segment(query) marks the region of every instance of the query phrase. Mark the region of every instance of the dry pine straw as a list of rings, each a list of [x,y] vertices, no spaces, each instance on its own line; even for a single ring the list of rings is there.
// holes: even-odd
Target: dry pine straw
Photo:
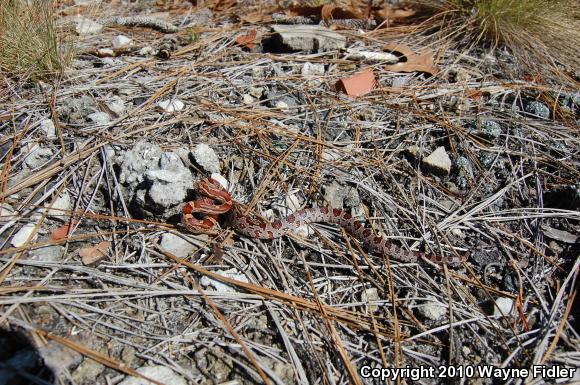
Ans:
[[[491,107],[481,95],[491,95],[518,105],[533,92],[546,100],[557,91],[527,82],[501,83],[488,76],[482,59],[447,49],[438,55],[443,72],[455,65],[469,70],[471,79],[455,83],[447,83],[445,75],[426,81],[411,78],[407,87],[394,89],[389,84],[399,75],[371,66],[380,82],[374,93],[352,100],[336,94],[329,85],[355,71],[353,64],[334,54],[264,54],[244,52],[231,43],[242,30],[215,28],[165,61],[128,55],[100,67],[69,72],[53,95],[55,109],[71,98],[87,94],[102,102],[119,90],[132,91],[133,106],[122,116],[103,126],[61,124],[57,140],[43,144],[56,150],[52,161],[20,179],[24,147],[43,138],[36,122],[50,110],[45,93],[20,90],[21,98],[2,101],[2,143],[12,139],[11,150],[3,160],[1,201],[11,203],[17,214],[2,219],[1,322],[26,328],[39,340],[53,339],[109,367],[128,374],[135,373],[121,363],[120,347],[133,346],[139,359],[168,366],[193,382],[218,373],[191,369],[221,360],[237,368],[239,375],[264,383],[296,382],[324,378],[342,383],[362,383],[357,369],[366,364],[386,366],[490,363],[525,367],[541,363],[577,363],[577,335],[568,322],[579,259],[566,261],[551,252],[535,231],[539,223],[578,223],[578,212],[539,206],[543,191],[578,179],[577,150],[564,157],[549,146],[555,142],[578,149],[578,136],[567,115],[541,121]],[[291,193],[317,205],[323,186],[335,179],[355,187],[367,205],[369,221],[404,246],[448,253],[454,248],[493,256],[496,265],[482,267],[473,259],[458,268],[396,263],[383,256],[369,255],[337,227],[319,225],[311,238],[292,236],[268,244],[245,238],[223,248],[223,259],[208,263],[207,253],[225,237],[199,239],[166,222],[133,220],[104,147],[113,144],[128,148],[144,137],[169,151],[207,141],[220,154],[227,177],[236,178],[235,193],[254,209],[266,208],[275,198]],[[430,150],[443,142],[451,155],[461,154],[473,162],[478,175],[461,194],[452,191],[440,180],[404,159],[403,151],[413,143]],[[47,207],[64,188],[74,197],[74,216],[80,217],[80,223],[65,241],[47,242],[46,231],[59,224],[44,215],[32,216],[38,207]],[[249,86],[268,88],[293,95],[302,94],[300,109],[289,111],[240,104]],[[495,142],[467,130],[468,123],[483,112],[506,127],[517,125],[520,131],[503,135]],[[158,249],[159,235],[169,230],[200,247],[185,260]],[[109,260],[94,268],[79,264],[78,248],[106,239],[112,241]],[[55,242],[64,246],[64,259],[56,263],[29,259],[29,250]],[[25,223],[33,223],[40,237],[16,249],[8,244],[14,233]],[[488,304],[498,297],[511,297],[517,306],[513,314],[505,318],[491,316]],[[156,101],[175,96],[189,107],[172,115],[163,115],[153,108]],[[435,300],[447,309],[441,321],[427,320],[418,309]],[[215,292],[198,284],[202,275],[237,287],[237,292]],[[328,66],[325,78],[302,76],[298,70],[307,61]],[[377,50],[387,37],[383,31],[362,36],[343,32]],[[215,270],[234,267],[247,276],[249,284],[222,277]],[[471,102],[470,109],[458,111],[445,107],[454,97]],[[494,269],[516,280],[511,291],[494,273]],[[277,361],[292,369],[287,379],[272,369]],[[376,288],[379,297],[370,304],[362,294]],[[485,166],[478,158],[484,152],[494,160]],[[105,203],[103,192],[115,199],[116,205]],[[97,38],[107,40],[117,32],[107,31]],[[259,67],[267,73],[262,77],[250,75]],[[451,200],[458,202],[451,210],[441,203]],[[419,39],[405,42],[418,47],[426,43]],[[83,339],[69,333],[74,326]]]

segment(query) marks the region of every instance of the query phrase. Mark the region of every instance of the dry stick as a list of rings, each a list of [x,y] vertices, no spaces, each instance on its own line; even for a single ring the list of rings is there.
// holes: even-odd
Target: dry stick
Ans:
[[[448,303],[449,323],[450,324],[449,331],[449,348],[448,365],[453,365],[454,359],[453,361],[454,348],[455,344],[454,343],[454,326],[453,328],[454,320],[453,303],[451,295],[450,280],[449,272],[446,264],[443,265],[446,285],[446,291]]]
[[[268,378],[256,360],[255,356],[243,341],[239,334],[235,330],[219,310],[215,304],[206,294],[204,290],[197,283],[194,287],[201,295],[214,312],[222,322],[228,331],[240,345],[247,357],[254,366],[258,372],[265,384],[271,384]]]
[[[362,385],[361,380],[352,362],[349,357],[335,328],[332,320],[328,316],[325,310],[325,306],[322,302],[319,296],[315,286],[309,269],[306,269],[307,276],[312,292],[321,315],[324,320],[330,336],[336,346],[335,347],[339,354],[343,363],[345,366],[353,383],[357,385]]]
[[[347,247],[352,258],[352,263],[355,268],[357,272],[357,275],[361,283],[363,288],[365,287],[365,282],[364,278],[369,276],[364,274],[356,260],[356,256],[353,249],[352,249],[350,241],[345,230],[341,228],[343,236],[347,243]],[[377,344],[377,348],[383,364],[383,367],[387,367],[387,362],[386,357],[383,351],[381,339],[379,333],[373,333]],[[378,285],[374,278],[369,278],[372,282],[374,286],[378,289],[382,291],[382,287],[384,287],[384,280],[377,274],[382,285]],[[369,309],[373,330],[377,330],[377,324],[376,319],[371,309]],[[361,251],[362,255],[364,255],[365,260],[370,268],[371,268],[373,273],[377,273],[375,269],[372,267],[372,263],[368,260],[368,256],[363,252]],[[367,305],[370,308],[369,302],[367,297]],[[360,251],[361,250],[359,245],[358,247]]]
[[[548,348],[545,353],[541,360],[541,364],[545,364],[545,362],[549,359],[557,345],[557,343],[561,334],[570,315],[570,314],[577,292],[575,288],[573,292],[568,301],[568,303],[557,330],[553,340]]]
[[[46,218],[53,204],[55,204],[58,198],[61,194],[64,188],[64,182],[61,187],[57,192],[56,197],[52,203],[48,206],[48,210],[45,210],[35,226],[32,231],[27,238],[24,243],[25,248],[33,239],[36,235],[42,224]],[[18,260],[24,255],[24,251],[22,251],[15,253],[11,260],[0,268],[0,285],[2,284]]]
[[[275,159],[265,172],[265,176],[260,185],[263,186],[258,188],[258,191],[254,195],[252,199],[245,210],[244,215],[248,214],[251,209],[255,206],[265,192],[268,185],[273,176],[271,172],[273,169],[278,167],[278,163],[288,157],[288,156],[297,146],[301,142],[298,139],[293,142],[291,146],[287,149],[279,156]]]
[[[393,281],[393,276],[389,258],[383,255],[383,259],[385,267],[386,273],[387,285],[389,293],[388,293],[392,304],[393,310],[393,317],[394,339],[395,348],[394,351],[394,367],[400,367],[402,364],[401,359],[402,355],[401,348],[401,342],[400,327],[398,318],[397,313],[397,301],[394,288]],[[400,376],[397,380],[398,384],[400,381]]]
[[[209,277],[215,280],[244,289],[253,294],[284,303],[293,305],[297,308],[306,311],[317,313],[318,305],[309,300],[287,294],[274,290],[243,282],[226,277],[208,270],[196,264],[184,261],[170,253],[160,249],[158,250],[169,259],[186,267],[198,273]],[[348,324],[365,331],[372,332],[372,327],[368,325],[368,321],[360,314],[339,309],[324,305],[326,314],[330,315],[332,319]],[[380,330],[378,333],[384,337],[390,337],[385,330]]]

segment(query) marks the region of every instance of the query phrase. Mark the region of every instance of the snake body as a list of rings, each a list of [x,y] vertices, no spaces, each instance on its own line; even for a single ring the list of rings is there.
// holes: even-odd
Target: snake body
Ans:
[[[254,216],[245,215],[242,206],[233,201],[230,194],[215,180],[210,178],[199,181],[197,188],[200,195],[196,200],[187,202],[183,209],[182,220],[183,225],[190,231],[194,233],[204,233],[210,231],[216,224],[219,215],[229,213],[231,227],[240,234],[253,238],[270,240],[284,236],[289,232],[305,224],[321,222],[338,224],[354,237],[360,240],[369,251],[389,256],[403,262],[417,262],[424,258],[435,263],[458,263],[465,260],[465,256],[440,256],[402,249],[374,232],[368,227],[356,219],[348,212],[336,208],[324,207],[319,207],[304,209],[270,223]]]

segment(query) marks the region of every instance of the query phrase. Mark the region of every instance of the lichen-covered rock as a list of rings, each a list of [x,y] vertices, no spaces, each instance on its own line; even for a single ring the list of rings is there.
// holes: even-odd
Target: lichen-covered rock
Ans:
[[[526,104],[525,109],[527,113],[537,117],[545,119],[549,119],[550,117],[550,109],[543,103],[536,101],[531,101]]]

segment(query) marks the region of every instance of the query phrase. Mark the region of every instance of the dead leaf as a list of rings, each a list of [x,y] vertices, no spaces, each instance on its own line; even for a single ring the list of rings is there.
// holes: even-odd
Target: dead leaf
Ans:
[[[333,11],[336,7],[330,4],[327,4],[322,6],[320,15],[322,19],[322,20],[327,21],[332,19],[333,17],[332,13]]]
[[[112,242],[107,241],[103,241],[94,246],[90,247],[86,247],[79,250],[79,255],[81,256],[83,264],[89,266],[93,265],[99,262],[104,259],[108,256],[108,250]]]
[[[245,34],[246,35],[241,35],[236,38],[236,43],[237,43],[249,49],[252,49],[256,47],[255,38],[256,40],[257,33],[256,29],[252,29]]]
[[[272,16],[261,11],[260,12],[256,12],[247,14],[243,14],[237,15],[239,19],[250,24],[265,23],[271,22],[272,20]]]
[[[372,91],[376,84],[376,79],[372,70],[368,69],[353,76],[348,78],[344,78],[339,80],[336,85],[336,88],[350,96],[357,97],[368,93]]]
[[[386,70],[397,72],[423,72],[433,76],[440,71],[434,64],[433,54],[431,50],[426,48],[422,49],[418,55],[408,47],[403,45],[389,44],[383,47],[384,51],[399,53],[401,55],[401,59],[398,64],[388,65],[383,68]]]
[[[380,23],[386,22],[389,26],[394,24],[401,23],[406,19],[416,14],[417,11],[415,9],[408,7],[404,7],[394,6],[387,4],[382,8],[373,12],[373,17]]]
[[[50,237],[50,240],[57,241],[66,239],[68,236],[70,229],[76,225],[76,221],[72,221],[71,223],[68,223],[61,226],[51,231]]]
[[[309,6],[303,6],[293,7],[286,11],[286,15],[290,17],[300,16],[307,17],[314,17],[326,21],[333,19],[365,19],[364,15],[355,9],[347,9],[327,4],[322,6],[313,7]]]

